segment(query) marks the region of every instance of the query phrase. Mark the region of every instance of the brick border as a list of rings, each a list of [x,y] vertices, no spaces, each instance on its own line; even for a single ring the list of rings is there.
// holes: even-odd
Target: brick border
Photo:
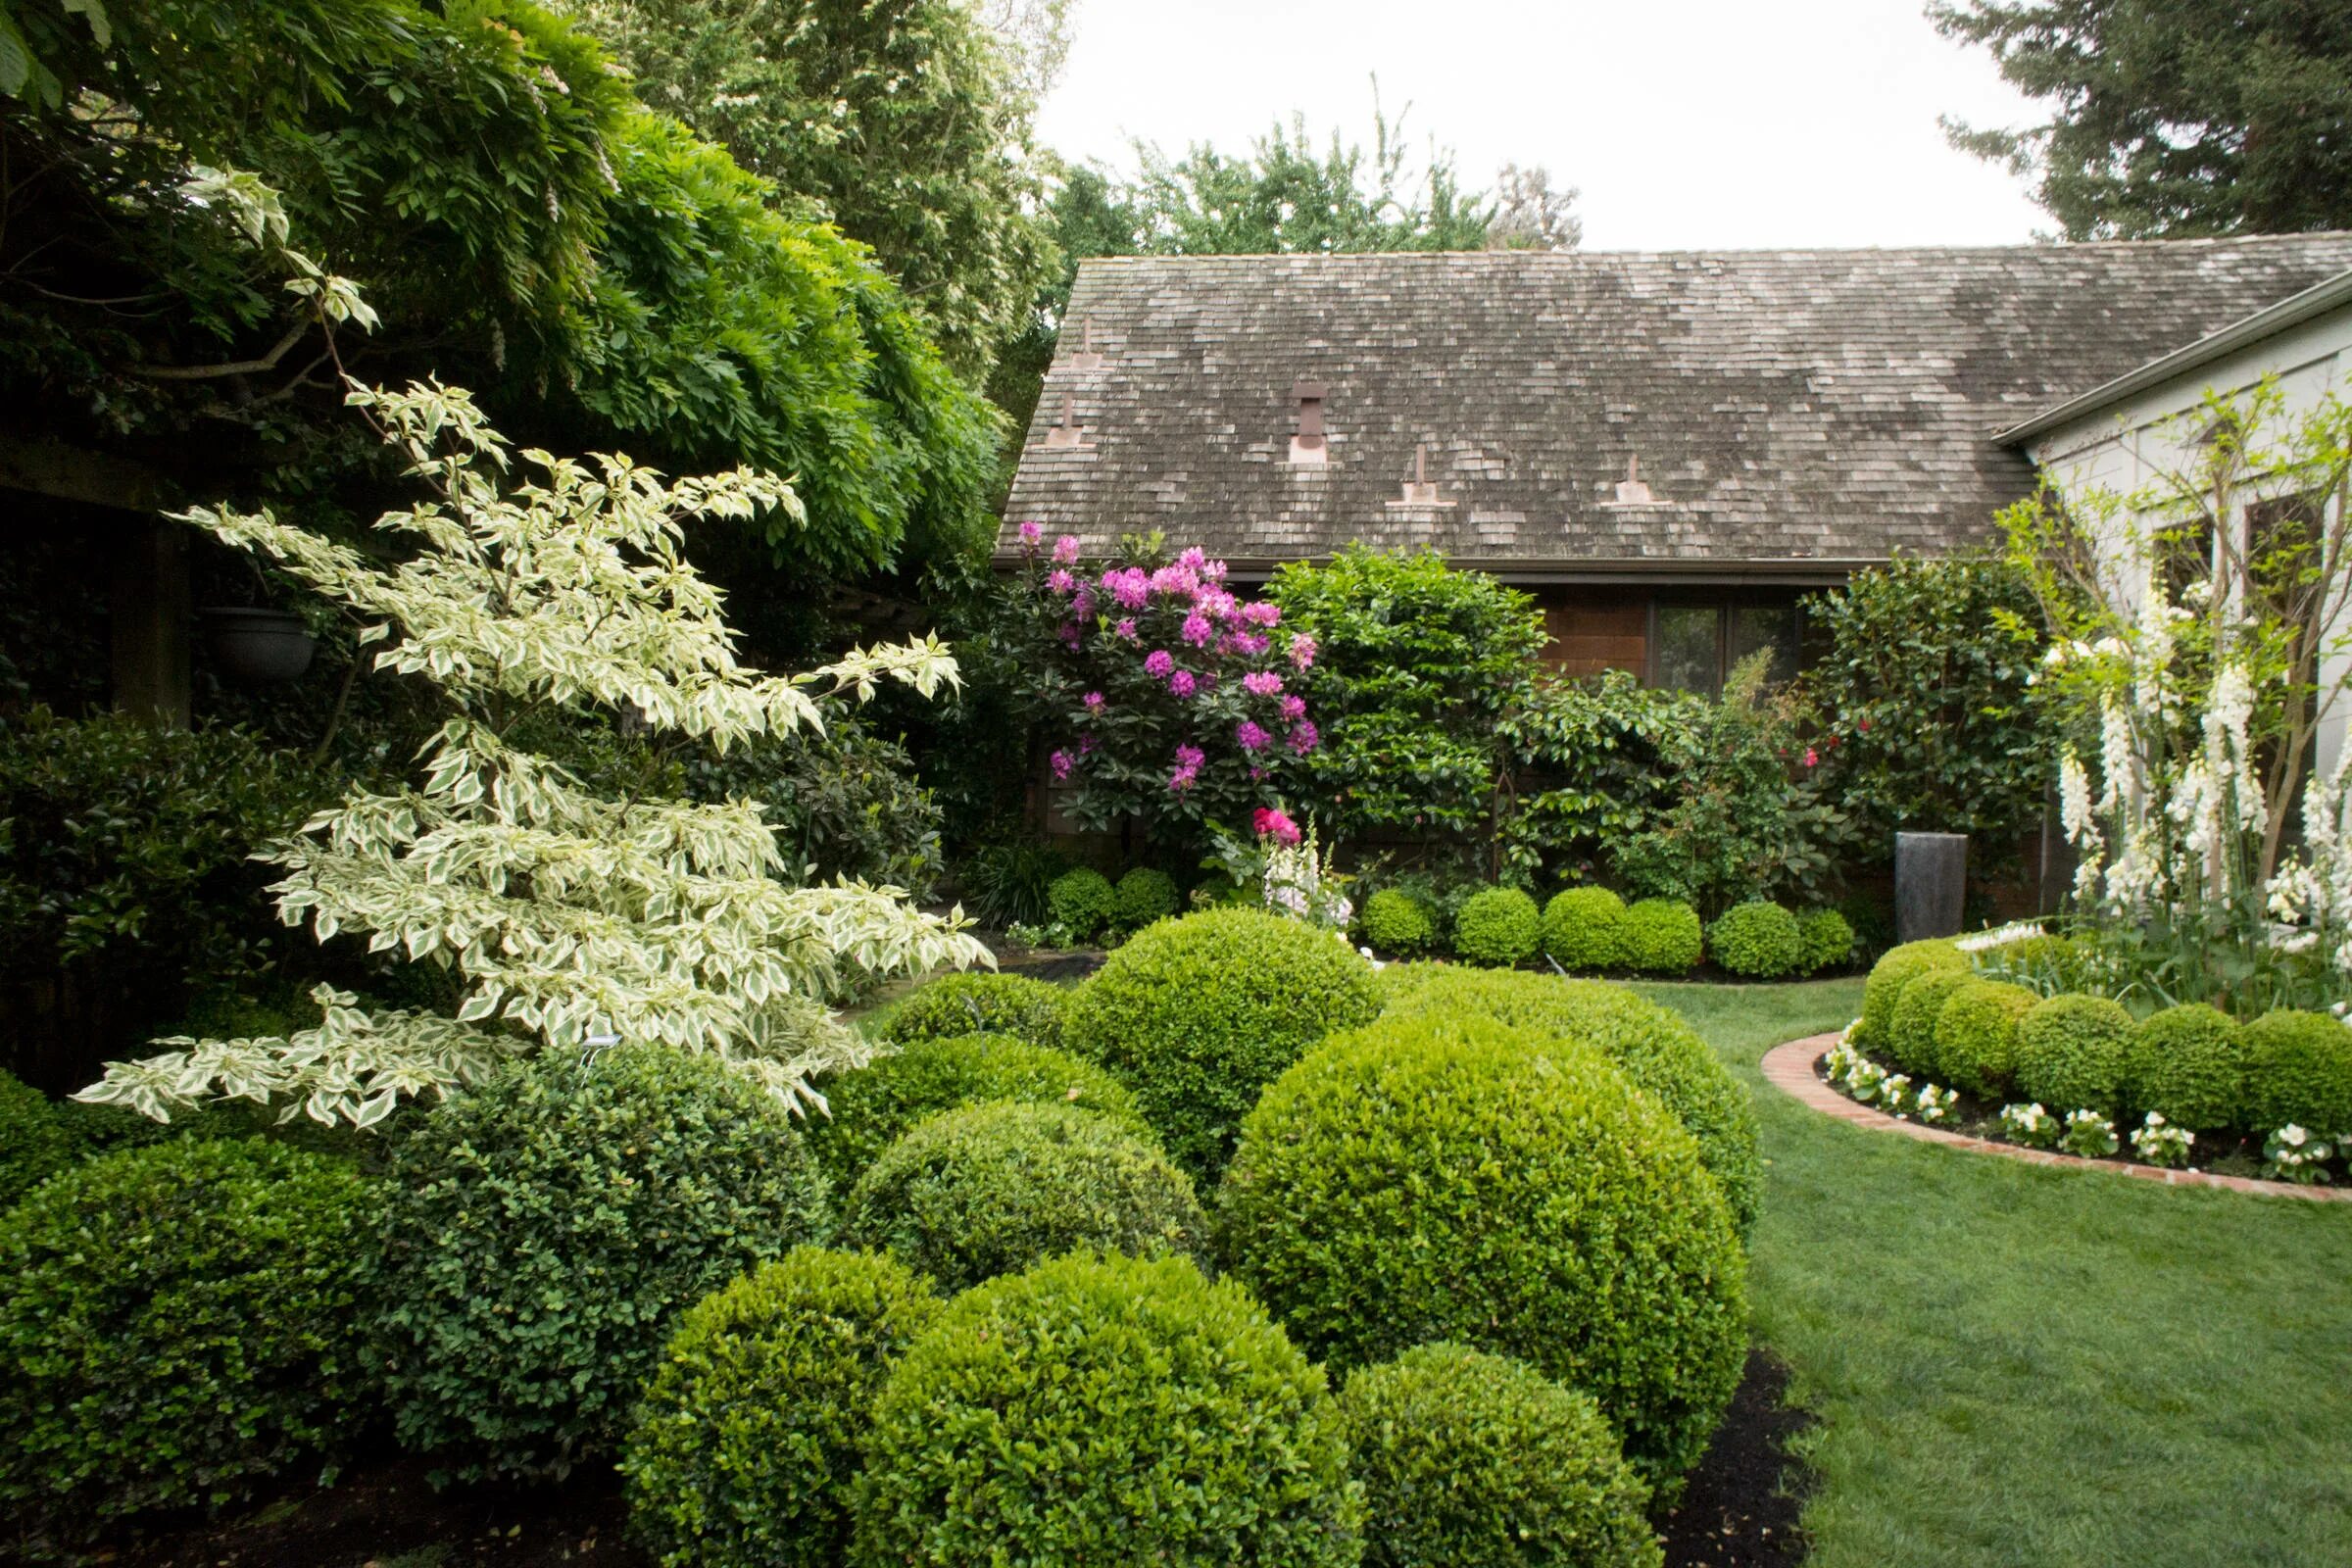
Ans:
[[[1834,1090],[1816,1071],[1817,1062],[1838,1042],[1838,1034],[1824,1034],[1785,1043],[1766,1054],[1760,1065],[1765,1080],[1807,1106],[1852,1125],[2016,1159],[2030,1164],[2094,1169],[2179,1187],[2209,1187],[2249,1194],[2325,1201],[2352,1201],[2352,1188],[2303,1185],[2165,1168],[2118,1160],[2096,1160],[1974,1137],[1902,1119],[1859,1103]]]

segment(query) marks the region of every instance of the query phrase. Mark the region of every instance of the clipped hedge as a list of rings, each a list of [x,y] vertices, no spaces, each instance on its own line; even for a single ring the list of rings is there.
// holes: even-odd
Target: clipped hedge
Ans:
[[[1654,898],[1638,901],[1627,909],[1623,930],[1626,965],[1636,972],[1649,974],[1683,974],[1697,966],[1703,957],[1703,925],[1695,909],[1681,901]]]
[[[74,1162],[84,1152],[81,1142],[47,1097],[5,1071],[0,1071],[0,1209],[12,1204],[49,1176]]]
[[[1574,1564],[1581,1568],[1655,1568],[1664,1558],[1646,1516],[1650,1491],[1625,1463],[1615,1435],[1590,1396],[1561,1388],[1523,1363],[1449,1344],[1412,1348],[1393,1362],[1360,1370],[1348,1379],[1339,1400],[1365,1495],[1366,1568],[1517,1568],[1537,1564]]]
[[[1627,964],[1630,955],[1626,926],[1628,911],[1623,900],[1612,890],[1598,887],[1577,887],[1557,893],[1543,911],[1543,950],[1565,969],[1598,972]]]
[[[2020,1020],[2040,999],[2023,987],[2001,981],[1974,980],[1955,989],[1936,1017],[1934,1050],[1938,1070],[1950,1083],[1987,1102],[2006,1096],[2013,1086]]]
[[[808,1148],[840,1192],[846,1192],[888,1147],[920,1121],[938,1113],[995,1100],[1069,1104],[1097,1112],[1144,1137],[1151,1132],[1130,1091],[1102,1069],[1068,1054],[1004,1035],[979,1034],[954,1038],[918,1040],[860,1068],[828,1075],[817,1084],[827,1099],[827,1111],[812,1113],[802,1126]]]
[[[1062,1047],[1069,994],[1064,988],[1020,975],[978,972],[954,974],[932,981],[909,995],[891,1012],[883,1028],[883,1038],[896,1045],[983,1034],[1012,1036],[1044,1048]]]
[[[846,1553],[868,1411],[894,1365],[943,1307],[923,1282],[892,1259],[803,1247],[734,1282],[686,1312],[640,1402],[619,1468],[627,1481],[631,1533],[664,1568],[836,1568]]]
[[[1436,924],[1429,908],[1402,890],[1391,888],[1374,893],[1367,901],[1359,916],[1359,928],[1364,942],[1379,952],[1406,958],[1427,953],[1436,940]]]
[[[398,1433],[406,1446],[441,1456],[454,1475],[560,1475],[584,1457],[610,1449],[677,1315],[749,1268],[827,1232],[826,1182],[777,1099],[721,1061],[659,1047],[622,1047],[599,1054],[587,1068],[566,1054],[540,1054],[441,1104],[392,1151],[382,1224],[377,1339]]]
[[[1177,912],[1182,902],[1175,881],[1164,872],[1151,867],[1137,867],[1126,871],[1115,887],[1114,922],[1123,929],[1139,929]]]
[[[1400,1016],[1324,1043],[1269,1087],[1249,1119],[1215,1205],[1222,1255],[1312,1353],[1342,1367],[1365,1366],[1428,1340],[1448,1339],[1520,1359],[1597,1399],[1647,1475],[1675,1477],[1697,1458],[1739,1381],[1745,1355],[1744,1260],[1732,1213],[1690,1134],[1592,1047],[1511,1028],[1475,1014]]]
[[[1058,876],[1048,888],[1048,904],[1054,920],[1066,926],[1080,942],[1092,940],[1116,924],[1117,899],[1113,886],[1101,872],[1083,866]]]
[[[2239,1128],[2247,1119],[2247,1048],[2242,1026],[2210,1004],[2192,1003],[2162,1009],[2139,1023],[2130,1047],[2126,1071],[2126,1098],[2134,1115],[2155,1111],[2177,1126],[2202,1131]]]
[[[1978,977],[1966,968],[1932,968],[1915,975],[1901,987],[1881,1050],[1896,1066],[1926,1082],[1944,1082],[1945,1068],[1936,1049],[1936,1025],[1946,1002],[1962,987],[1976,982]]]
[[[245,1497],[270,1477],[316,1468],[352,1437],[372,1404],[357,1309],[368,1294],[369,1183],[345,1162],[256,1140],[173,1140],[92,1159],[52,1180],[0,1219],[0,1499],[18,1540],[60,1550],[122,1515],[218,1505]]]
[[[2264,1136],[2292,1123],[2330,1140],[2352,1131],[2352,1028],[2327,1014],[2279,1009],[2245,1024],[2247,1131]]]
[[[1469,897],[1457,912],[1454,923],[1453,946],[1455,954],[1466,962],[1492,967],[1513,967],[1535,956],[1541,946],[1543,932],[1542,915],[1532,897],[1518,888],[1489,887]]]
[[[945,1113],[924,1121],[882,1152],[844,1202],[842,1244],[886,1251],[953,1293],[1078,1249],[1154,1256],[1168,1251],[1200,1257],[1207,1229],[1190,1180],[1150,1144],[1101,1116],[1070,1105],[995,1102]]]
[[[1708,931],[1708,944],[1717,964],[1729,973],[1745,978],[1764,980],[1781,978],[1798,971],[1803,951],[1799,925],[1795,914],[1777,905],[1762,901],[1750,901],[1728,909]]]
[[[1151,927],[1120,948],[1077,993],[1069,1015],[1069,1040],[1077,1054],[1103,1066],[1128,1085],[1170,1156],[1200,1181],[1211,1181],[1228,1156],[1242,1117],[1257,1100],[1260,1089],[1325,1035],[1368,1023],[1381,1008],[1370,965],[1334,934],[1256,908],[1207,910]]]
[[[958,1298],[898,1363],[873,1409],[851,1561],[860,1568],[892,1568],[905,1563],[1017,1563],[1042,1568],[1150,1562],[1161,1568],[1346,1568],[1359,1561],[1360,1493],[1348,1476],[1346,1433],[1322,1376],[1236,1284],[1208,1282],[1188,1260],[1079,1256],[992,1281]]]
[[[2019,1020],[2015,1056],[2018,1093],[2061,1116],[2075,1109],[2093,1109],[2113,1120],[2122,1114],[2135,1023],[2128,1011],[2112,1000],[2077,994],[2053,997],[2030,1007]]]
[[[1903,944],[1890,950],[1877,961],[1866,980],[1860,1029],[1854,1042],[1869,1049],[1886,1050],[1895,1006],[1905,984],[1930,968],[1968,970],[1968,959],[1948,938]]]
[[[1798,922],[1799,950],[1799,970],[1806,975],[1845,963],[1852,957],[1855,942],[1854,930],[1844,915],[1835,908],[1821,908],[1804,915]]]

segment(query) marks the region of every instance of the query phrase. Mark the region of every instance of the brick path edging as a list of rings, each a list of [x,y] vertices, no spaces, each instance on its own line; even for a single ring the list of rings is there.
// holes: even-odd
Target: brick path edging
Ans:
[[[1859,1103],[1834,1090],[1815,1070],[1817,1062],[1838,1042],[1835,1033],[1795,1040],[1775,1048],[1762,1058],[1761,1071],[1768,1082],[1811,1108],[1855,1126],[1898,1133],[1911,1138],[2007,1157],[2037,1165],[2083,1167],[2154,1181],[2168,1186],[2220,1188],[2242,1193],[2325,1201],[2352,1201],[2352,1188],[2310,1186],[2151,1166],[2116,1160],[2097,1160],[1979,1138],[1902,1119]]]

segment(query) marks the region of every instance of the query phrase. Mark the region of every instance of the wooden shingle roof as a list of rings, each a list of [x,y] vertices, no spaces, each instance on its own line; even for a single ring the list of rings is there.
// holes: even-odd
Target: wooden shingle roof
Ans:
[[[1152,528],[1247,566],[1329,553],[1348,542],[1436,547],[1498,570],[1577,574],[1751,568],[1760,562],[1823,569],[1984,538],[1995,511],[2031,488],[2028,463],[1990,438],[2006,426],[2352,267],[2352,233],[2214,240],[1857,251],[1127,258],[1084,262],[1006,509],[1003,551],[1023,519],[1082,536],[1091,555]],[[1317,467],[1289,462],[1298,381],[1325,382],[1329,463]],[[1419,444],[1443,505],[1398,505]],[[1652,504],[1621,505],[1616,487],[1637,456]],[[1067,399],[1085,445],[1047,445]]]

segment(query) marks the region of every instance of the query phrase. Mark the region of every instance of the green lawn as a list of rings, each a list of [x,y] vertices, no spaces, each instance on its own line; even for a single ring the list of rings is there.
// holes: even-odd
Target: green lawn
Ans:
[[[1684,1013],[1755,1091],[1768,1165],[1765,1210],[1753,1243],[1751,1298],[1756,1336],[1793,1370],[1792,1397],[1819,1416],[1804,1450],[1823,1478],[1804,1514],[1820,1568],[1914,1568],[1949,1564],[2252,1568],[2352,1564],[2352,1206],[2160,1188],[2106,1173],[2040,1169],[1837,1124],[1763,1084],[1755,1065],[1773,1044],[1840,1026],[1859,1009],[1858,981],[1774,987],[1640,986]]]

